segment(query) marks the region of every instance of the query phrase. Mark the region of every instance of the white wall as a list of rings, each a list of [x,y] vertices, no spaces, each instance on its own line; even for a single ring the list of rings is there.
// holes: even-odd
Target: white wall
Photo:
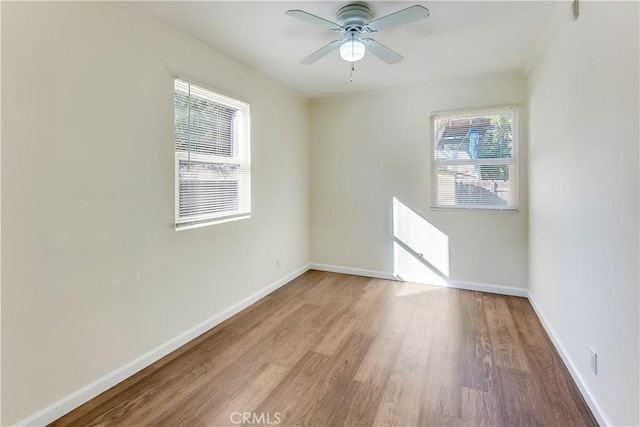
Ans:
[[[391,232],[392,197],[397,198],[448,236],[450,249],[450,280],[517,287],[527,287],[527,225],[526,162],[526,111],[521,111],[520,209],[517,213],[453,210],[436,211],[430,209],[430,115],[436,111],[525,103],[526,83],[523,76],[514,75],[468,81],[446,82],[394,91],[384,91],[312,101],[311,107],[311,165],[312,262],[389,273],[394,273],[394,248]]]
[[[546,52],[532,74],[529,85],[530,103],[530,294],[604,413],[614,425],[639,425],[639,238],[639,106],[638,63],[639,3],[582,2],[579,21],[570,22],[568,5]],[[597,377],[589,369],[589,347],[593,347],[599,355],[599,371]]]
[[[209,318],[309,262],[308,137],[308,108],[306,99],[187,39],[129,16],[112,5],[81,3],[15,3],[2,3],[2,416],[1,425],[13,424]],[[174,231],[173,78],[180,74],[250,103],[252,116],[253,211],[252,219],[181,232]],[[276,256],[282,260],[282,270],[276,271]]]

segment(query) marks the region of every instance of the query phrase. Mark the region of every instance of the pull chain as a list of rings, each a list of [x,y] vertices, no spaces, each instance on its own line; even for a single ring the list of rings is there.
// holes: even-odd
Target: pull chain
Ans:
[[[354,64],[354,62],[350,62],[350,82],[353,82],[353,73],[355,69]]]

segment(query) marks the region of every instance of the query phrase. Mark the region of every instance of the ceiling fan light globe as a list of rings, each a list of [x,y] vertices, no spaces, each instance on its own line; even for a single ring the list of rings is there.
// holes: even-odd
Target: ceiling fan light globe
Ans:
[[[350,62],[355,62],[361,60],[364,56],[366,48],[364,44],[360,41],[356,40],[350,40],[343,43],[340,47],[340,55],[343,60]]]

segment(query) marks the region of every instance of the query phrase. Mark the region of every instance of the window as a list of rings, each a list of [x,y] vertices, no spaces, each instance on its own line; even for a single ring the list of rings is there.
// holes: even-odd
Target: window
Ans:
[[[184,80],[176,79],[174,89],[175,123],[174,137],[175,147],[176,191],[176,229],[192,228],[198,226],[249,217],[251,210],[251,181],[249,127],[249,105],[239,101],[220,95]]]
[[[503,107],[475,111],[439,113],[432,116],[433,142],[432,164],[433,178],[432,207],[437,208],[454,208],[516,210],[517,204],[517,112],[514,107]]]

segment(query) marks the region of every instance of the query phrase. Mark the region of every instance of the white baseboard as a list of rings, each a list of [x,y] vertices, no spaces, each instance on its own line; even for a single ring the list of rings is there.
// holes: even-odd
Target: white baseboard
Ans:
[[[560,341],[541,310],[537,304],[533,296],[529,291],[528,296],[529,301],[545,330],[570,373],[577,386],[600,426],[613,426],[613,424],[599,405],[594,397],[591,393],[582,375]]]
[[[446,280],[447,285],[440,285],[434,284],[434,286],[445,286],[459,289],[479,291],[498,294],[525,297],[529,296],[526,289],[507,286],[450,280]],[[402,280],[392,273],[339,266],[313,263],[308,266],[312,269],[331,272],[355,275],[376,278],[391,280]]]
[[[449,287],[466,290],[478,291],[503,295],[523,297],[528,298],[528,293],[527,289],[509,286],[489,284],[463,281],[447,280],[447,287]]]
[[[323,264],[311,263],[309,266],[310,269],[331,272],[354,275],[375,278],[390,280],[399,280],[394,274],[385,272],[355,268]]]
[[[123,366],[109,373],[15,424],[19,426],[43,426],[52,422],[117,384],[165,356],[249,306],[265,296],[309,270],[309,265],[305,265],[248,297],[231,307],[197,325],[135,359]]]

